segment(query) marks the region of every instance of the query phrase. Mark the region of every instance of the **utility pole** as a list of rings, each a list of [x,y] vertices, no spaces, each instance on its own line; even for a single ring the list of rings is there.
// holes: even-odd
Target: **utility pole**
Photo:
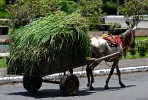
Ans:
[[[116,6],[117,4],[117,15],[119,15],[119,0],[115,0],[117,1]]]

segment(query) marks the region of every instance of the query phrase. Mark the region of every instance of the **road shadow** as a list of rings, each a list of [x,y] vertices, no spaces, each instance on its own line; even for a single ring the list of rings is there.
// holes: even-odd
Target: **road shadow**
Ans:
[[[36,98],[37,99],[46,98],[51,97],[49,98],[59,97],[63,97],[63,96],[59,89],[42,89],[34,93],[31,93],[27,91],[21,92],[15,92],[7,94],[8,95],[18,95],[28,97]]]
[[[5,95],[18,95],[27,97],[36,98],[34,99],[49,98],[61,97],[65,97],[67,96],[63,96],[59,89],[42,89],[37,92],[35,93],[30,93],[26,91],[22,92],[15,92],[7,94]],[[91,91],[87,88],[84,88],[78,91],[79,92],[75,95],[77,96],[85,96],[90,95],[94,93],[106,91],[103,87],[95,87],[94,89],[96,90]],[[123,89],[124,88],[118,87],[109,87],[111,88],[107,90],[111,91],[115,91]],[[128,88],[136,86],[137,85],[130,85],[126,86],[126,88]]]
[[[126,88],[135,87],[137,85],[128,85],[124,88],[120,87],[111,87],[108,89],[104,89],[104,87],[94,87],[94,89],[95,90],[91,91],[88,89],[86,89],[79,91],[78,95],[81,96],[91,95],[91,94],[99,92],[108,91],[116,91],[121,90]]]
[[[29,97],[37,99],[48,98],[63,97],[69,97],[67,96],[62,95],[62,94],[59,89],[43,89],[41,90],[37,91],[39,92],[31,93],[26,91],[20,92],[15,92],[7,94],[5,95],[16,95],[20,96]],[[77,94],[74,96],[82,96],[91,95],[92,93],[96,93],[96,91],[90,91],[90,90],[86,88],[82,88],[84,89],[79,90]]]
[[[120,87],[109,87],[109,89],[104,89],[104,87],[101,87],[95,88],[95,91],[106,91],[106,90],[110,91],[114,91],[121,90],[127,88],[133,87],[137,85],[128,85],[125,87],[124,88],[119,86]]]

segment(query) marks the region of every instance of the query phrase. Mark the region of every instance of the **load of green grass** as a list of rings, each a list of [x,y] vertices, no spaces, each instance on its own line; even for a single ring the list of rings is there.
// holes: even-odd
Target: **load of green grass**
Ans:
[[[59,12],[55,14],[49,14],[48,16],[40,18],[25,26],[10,33],[10,35],[13,41],[10,46],[10,65],[16,62],[21,59],[21,62],[22,66],[35,66],[37,65],[39,61],[43,60],[49,63],[57,59],[62,55],[63,56],[68,56],[73,52],[77,53],[77,54],[82,61],[85,61],[86,55],[87,57],[90,53],[90,39],[88,33],[88,29],[87,20],[77,13],[73,13],[69,15],[63,12]]]

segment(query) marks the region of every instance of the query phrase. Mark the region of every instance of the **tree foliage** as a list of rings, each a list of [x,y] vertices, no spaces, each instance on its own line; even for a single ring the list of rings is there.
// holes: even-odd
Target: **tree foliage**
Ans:
[[[7,10],[11,16],[12,25],[16,28],[20,28],[18,27],[26,25],[28,24],[36,18],[43,17],[47,15],[45,14],[52,13],[53,13],[59,10],[66,12],[68,14],[70,14],[74,12],[79,12],[82,16],[86,17],[91,21],[89,21],[90,26],[96,26],[98,23],[98,16],[100,16],[101,12],[101,0],[67,0],[30,0],[16,0],[16,2],[11,4],[7,6]]]
[[[103,12],[109,15],[115,15],[116,13],[116,3],[114,1],[110,0],[109,1],[103,0],[103,7],[102,5]]]
[[[102,3],[101,0],[80,0],[81,10],[82,15],[87,18],[88,18],[90,27],[90,29],[94,29],[98,24],[98,17],[101,16],[102,12],[101,5],[102,7]]]
[[[76,1],[72,0],[58,0],[57,3],[58,7],[59,5],[60,10],[65,12],[69,14],[70,14],[80,9],[80,6]]]
[[[147,0],[125,0],[125,2],[120,8],[120,9],[122,13],[123,15],[124,13],[124,16],[128,18],[129,17],[131,17],[133,26],[137,25],[139,23],[142,16],[141,15],[146,13],[147,9],[146,11],[147,7],[148,2],[147,4],[148,1]]]
[[[122,5],[124,2],[124,0],[102,0],[102,7],[103,13],[106,13],[108,15],[116,15],[117,14],[117,10],[119,10],[118,6]],[[118,13],[120,13],[119,11]]]
[[[5,5],[5,0],[1,0],[0,3],[0,8]]]
[[[28,24],[34,20],[36,18],[45,16],[48,13],[53,12],[58,10],[58,8],[56,4],[55,0],[50,0],[50,3],[49,0],[30,0],[32,1],[28,0],[16,0],[15,3],[14,3],[7,5],[7,7],[6,8],[10,16],[11,21],[11,25],[15,28],[20,28],[18,27],[26,25]]]

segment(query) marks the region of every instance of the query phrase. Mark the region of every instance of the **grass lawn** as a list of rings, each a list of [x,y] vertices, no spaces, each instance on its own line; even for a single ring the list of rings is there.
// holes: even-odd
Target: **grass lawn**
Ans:
[[[135,41],[139,41],[143,40],[148,39],[148,36],[142,36],[134,38],[137,40]]]
[[[0,58],[0,68],[5,67],[7,67],[6,60],[6,58]]]
[[[148,53],[147,51],[146,55],[141,57],[138,52],[137,50],[136,50],[136,54],[135,55],[131,55],[130,52],[127,52],[127,54],[126,58],[124,56],[123,59],[130,59],[141,58],[143,57],[144,58],[148,58]],[[147,39],[148,41],[148,37],[144,36],[146,37],[136,37],[136,41],[142,41]],[[136,48],[134,49],[138,49]]]
[[[141,57],[138,53],[137,51],[136,54],[134,56],[129,53],[131,52],[128,52],[126,58],[124,56],[123,59],[130,59],[143,58],[148,58],[148,52],[145,56]]]

